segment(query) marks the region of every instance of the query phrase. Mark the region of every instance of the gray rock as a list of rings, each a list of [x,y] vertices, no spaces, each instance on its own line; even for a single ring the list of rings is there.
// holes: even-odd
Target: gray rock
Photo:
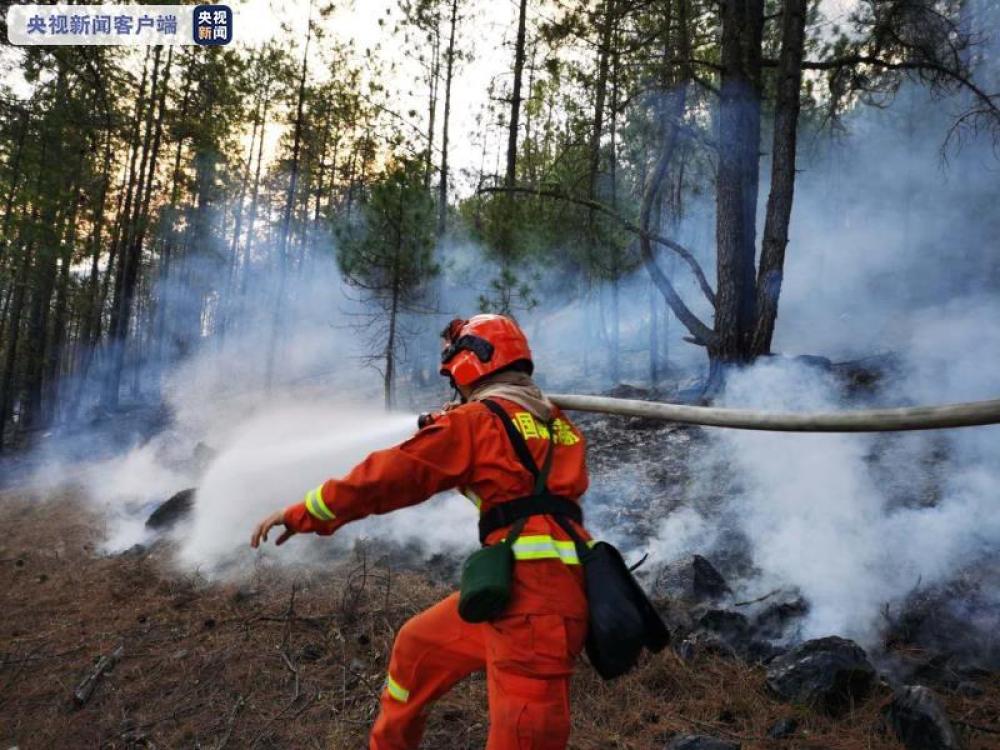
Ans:
[[[905,686],[895,692],[893,699],[883,710],[883,715],[907,750],[959,750],[962,744],[943,708],[934,693],[925,686]]]
[[[679,735],[671,740],[667,745],[665,750],[740,750],[741,746],[740,744],[703,735]]]
[[[768,604],[760,609],[752,618],[752,623],[757,635],[764,638],[773,639],[781,638],[789,624],[802,617],[809,612],[809,604],[802,596],[794,596],[793,598]]]
[[[660,572],[654,585],[655,592],[659,595],[666,595],[683,599],[689,602],[702,602],[716,600],[731,591],[724,578],[706,558],[696,554],[676,561],[664,567]]]
[[[974,698],[982,696],[984,694],[984,690],[975,683],[970,681],[963,681],[958,684],[955,689],[955,692],[965,697]]]
[[[835,716],[840,714],[866,698],[875,683],[875,672],[864,651],[854,642],[840,637],[832,636],[805,642],[772,660],[767,669],[767,686],[780,698],[789,702],[807,705]]]
[[[151,529],[162,530],[168,529],[190,513],[193,507],[196,492],[195,488],[188,488],[177,493],[156,508],[146,521],[146,527]]]
[[[756,638],[748,620],[742,613],[729,610],[711,609],[700,616],[696,623],[696,628],[689,638],[693,643],[696,651],[709,650],[725,655],[729,654],[751,663],[763,662],[777,654],[776,649],[765,641]]]
[[[138,543],[117,554],[117,557],[129,559],[138,559],[143,557],[147,554],[148,548],[144,545]]]
[[[768,731],[767,736],[773,739],[783,739],[794,735],[798,728],[798,720],[793,717],[786,717],[775,723]]]

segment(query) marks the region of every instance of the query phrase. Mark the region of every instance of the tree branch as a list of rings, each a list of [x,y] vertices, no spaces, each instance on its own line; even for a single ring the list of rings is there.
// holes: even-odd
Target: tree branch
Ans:
[[[994,100],[1000,95],[989,95],[970,79],[959,72],[939,63],[928,61],[915,62],[909,61],[894,62],[867,55],[852,55],[829,60],[813,61],[803,61],[802,68],[812,70],[829,70],[858,65],[869,65],[889,70],[928,72],[934,72],[957,83],[972,92],[985,106],[987,110],[1000,120],[1000,109]],[[765,60],[763,64],[773,68],[779,64],[777,60]]]
[[[640,210],[640,248],[644,264],[651,278],[677,317],[697,341],[703,342],[706,347],[715,341],[716,334],[689,309],[677,293],[672,283],[659,266],[652,250],[651,237],[647,230],[650,224],[654,204],[659,196],[661,187],[676,146],[678,130],[676,126],[684,109],[686,98],[687,83],[683,82],[675,97],[674,106],[677,114],[672,123],[668,115],[664,115],[659,154],[643,188]],[[710,301],[715,304],[714,293]],[[706,280],[702,289],[708,285]]]
[[[695,277],[701,290],[707,299],[714,307],[715,303],[715,295],[699,263],[688,249],[671,239],[646,231],[601,202],[574,196],[560,190],[548,189],[537,189],[526,187],[514,186],[509,188],[505,187],[481,187],[477,193],[496,193],[523,194],[556,199],[582,206],[603,214],[619,223],[622,227],[644,239],[658,243],[672,250],[687,263]]]

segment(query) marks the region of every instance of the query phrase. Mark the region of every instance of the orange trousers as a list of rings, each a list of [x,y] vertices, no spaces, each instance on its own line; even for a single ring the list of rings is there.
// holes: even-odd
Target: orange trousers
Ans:
[[[586,636],[587,621],[553,614],[513,614],[488,623],[470,624],[458,615],[458,596],[457,592],[409,620],[398,633],[391,657],[387,682],[381,698],[381,711],[370,734],[370,750],[415,750],[419,746],[429,705],[463,678],[476,671],[486,670],[490,725],[487,750],[564,750],[570,734],[569,681]]]

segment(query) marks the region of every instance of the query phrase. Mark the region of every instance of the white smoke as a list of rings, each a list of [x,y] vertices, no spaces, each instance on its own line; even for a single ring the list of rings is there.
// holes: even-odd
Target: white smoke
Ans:
[[[722,507],[709,514],[686,507],[665,519],[653,549],[666,561],[690,552],[703,552],[722,542],[721,530],[734,529],[749,541],[751,558],[759,573],[740,583],[746,596],[779,587],[798,587],[812,605],[802,636],[847,635],[870,645],[876,641],[884,606],[896,604],[912,590],[946,582],[969,565],[1000,551],[1000,516],[996,512],[996,499],[1000,494],[999,427],[983,427],[885,438],[870,435],[769,433],[734,430],[711,430],[712,447],[704,468],[724,462],[733,481]],[[1000,334],[983,331],[977,324],[990,315],[1000,320],[1000,306],[994,300],[974,300],[927,310],[913,317],[912,338],[905,343],[910,373],[899,390],[927,404],[996,396],[994,374],[1000,367]],[[790,359],[777,358],[733,374],[727,384],[723,405],[774,411],[834,411],[845,407],[839,386],[830,375]],[[921,468],[933,446],[945,448],[928,470]],[[932,497],[924,497],[926,471],[936,478]]]

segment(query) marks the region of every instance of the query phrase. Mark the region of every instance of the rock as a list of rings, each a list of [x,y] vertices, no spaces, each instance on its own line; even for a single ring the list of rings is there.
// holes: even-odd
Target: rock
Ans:
[[[652,395],[649,389],[625,383],[620,383],[607,391],[605,395],[615,398],[642,400],[648,400]]]
[[[1000,576],[1000,554],[991,559],[980,560],[960,571],[950,579],[932,586],[915,589],[892,611],[887,612],[883,643],[894,659],[899,683],[928,685],[940,689],[954,690],[960,682],[970,679],[979,671],[990,673],[1000,669],[1000,606],[995,595],[995,582]]]
[[[962,744],[943,708],[934,693],[925,686],[905,686],[895,692],[893,699],[883,710],[883,715],[907,750],[958,750]]]
[[[875,672],[864,651],[855,642],[836,636],[831,636],[805,642],[777,657],[767,667],[767,686],[780,698],[789,702],[808,705],[836,716],[867,697],[875,682]]]
[[[676,652],[681,659],[687,662],[692,661],[701,655],[710,654],[732,659],[738,658],[737,652],[718,635],[703,631],[699,631],[684,639],[677,647]]]
[[[317,643],[308,643],[300,650],[299,659],[305,662],[314,662],[319,660],[326,652],[324,645]]]
[[[984,690],[975,683],[970,681],[962,681],[956,686],[955,691],[958,694],[964,697],[976,698],[981,696],[984,694]]]
[[[710,609],[701,616],[697,623],[698,627],[718,634],[726,640],[739,641],[748,638],[750,634],[750,627],[748,619],[741,613],[729,610],[717,609]]]
[[[175,494],[155,509],[146,522],[146,528],[161,530],[170,528],[189,514],[193,507],[196,492],[196,488],[188,488]]]
[[[621,427],[626,430],[643,431],[655,430],[676,429],[676,425],[665,420],[649,417],[630,417]]]
[[[775,655],[776,651],[770,644],[754,637],[754,633],[746,616],[736,611],[717,609],[709,609],[696,621],[696,628],[688,640],[691,641],[695,652],[708,650],[725,655],[729,654],[752,663],[762,662]]]
[[[740,750],[740,744],[703,735],[680,735],[673,738],[667,745],[665,750]]]
[[[899,375],[901,368],[901,362],[899,357],[892,353],[884,353],[862,359],[835,363],[831,368],[832,373],[842,382],[847,395],[868,394],[875,392],[885,381]]]
[[[808,602],[802,596],[798,596],[793,599],[774,603],[761,609],[753,618],[752,622],[755,633],[760,637],[768,639],[777,639],[782,638],[789,623],[807,614],[809,610]]]
[[[669,564],[661,570],[654,584],[654,590],[659,597],[664,595],[683,599],[694,603],[717,600],[731,591],[724,578],[708,560],[700,555],[695,554]]]
[[[793,717],[786,717],[775,723],[768,731],[767,736],[773,739],[783,739],[792,736],[796,731],[798,727],[798,720]]]

